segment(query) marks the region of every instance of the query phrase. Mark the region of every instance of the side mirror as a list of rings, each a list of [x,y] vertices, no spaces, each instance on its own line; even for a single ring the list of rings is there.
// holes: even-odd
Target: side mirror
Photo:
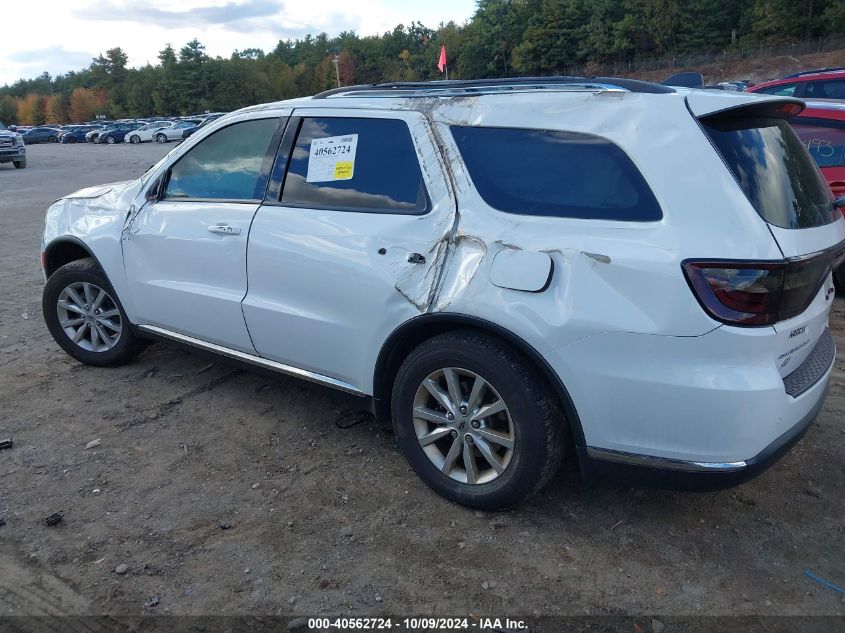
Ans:
[[[164,176],[160,176],[160,177],[156,179],[147,191],[145,196],[147,201],[152,202],[156,201],[160,199],[161,195],[162,184],[164,180]]]
[[[845,209],[845,196],[842,196],[834,200],[834,207],[841,210],[841,209]]]

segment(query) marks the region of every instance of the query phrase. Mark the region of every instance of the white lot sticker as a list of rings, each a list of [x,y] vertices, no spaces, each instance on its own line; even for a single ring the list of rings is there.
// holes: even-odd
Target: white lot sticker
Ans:
[[[353,178],[358,137],[357,133],[351,135],[328,137],[311,140],[310,153],[306,178],[307,182],[321,182],[341,180],[348,180]]]

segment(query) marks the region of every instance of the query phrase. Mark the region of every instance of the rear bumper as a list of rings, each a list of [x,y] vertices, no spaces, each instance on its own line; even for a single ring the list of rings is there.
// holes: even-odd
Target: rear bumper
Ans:
[[[649,487],[673,490],[696,491],[711,491],[732,487],[751,480],[769,468],[790,450],[804,436],[823,405],[829,385],[830,370],[823,380],[823,387],[812,408],[799,422],[772,442],[763,450],[753,457],[737,462],[713,463],[691,462],[631,454],[588,447],[577,447],[582,475],[587,480],[602,479],[621,483],[633,487]]]

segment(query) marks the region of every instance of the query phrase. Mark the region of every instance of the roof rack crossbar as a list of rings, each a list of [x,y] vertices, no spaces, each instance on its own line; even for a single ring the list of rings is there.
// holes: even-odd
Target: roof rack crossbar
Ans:
[[[492,92],[503,92],[509,90],[563,88],[594,90],[618,90],[643,93],[668,93],[675,92],[674,88],[637,80],[606,77],[551,76],[553,77],[524,77],[497,79],[445,80],[423,82],[395,82],[347,86],[324,91],[314,96],[315,100],[336,96],[372,96],[376,93],[386,96],[390,94],[406,97],[435,96],[452,96],[452,94],[466,94]]]

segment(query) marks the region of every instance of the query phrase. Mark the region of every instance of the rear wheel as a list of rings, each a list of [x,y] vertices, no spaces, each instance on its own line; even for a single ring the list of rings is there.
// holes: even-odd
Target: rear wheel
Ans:
[[[75,136],[69,136],[67,142],[71,144],[77,143],[78,142]]]
[[[161,143],[166,143],[168,139],[167,139],[166,135],[160,133],[156,135],[156,142]]]
[[[834,281],[837,288],[840,293],[845,293],[845,264],[840,265],[838,269],[834,271]]]
[[[501,341],[471,329],[441,334],[422,344],[409,355],[397,374],[392,400],[394,426],[401,449],[414,470],[429,486],[448,499],[473,507],[494,510],[512,506],[541,489],[559,468],[563,452],[564,421],[554,398],[540,375],[522,355]]]
[[[13,162],[14,167],[18,169],[22,169],[27,167],[27,162],[25,158],[24,160],[14,161]]]
[[[139,136],[135,135],[132,135],[130,138],[130,142],[133,144],[138,144],[140,143],[140,139]]]
[[[144,342],[134,335],[127,317],[114,290],[102,270],[91,257],[68,263],[53,273],[46,283],[42,298],[42,309],[48,329],[56,342],[72,357],[85,364],[97,366],[112,366],[127,363],[144,348]]]

